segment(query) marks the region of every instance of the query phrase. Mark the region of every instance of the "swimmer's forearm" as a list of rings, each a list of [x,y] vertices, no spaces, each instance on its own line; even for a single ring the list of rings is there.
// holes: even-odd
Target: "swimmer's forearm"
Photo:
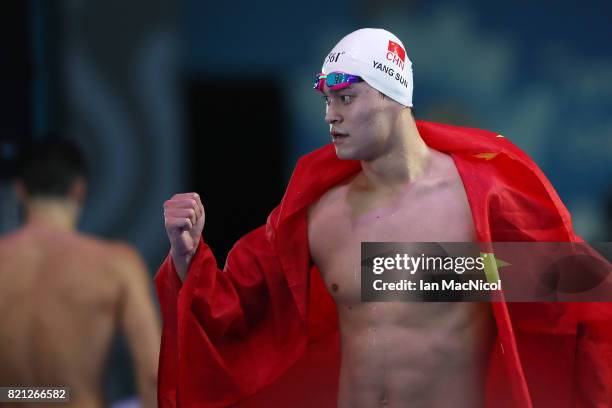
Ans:
[[[193,256],[188,254],[189,255],[180,255],[176,254],[171,249],[171,254],[172,258],[177,274],[182,282],[184,282],[186,278],[187,272]]]

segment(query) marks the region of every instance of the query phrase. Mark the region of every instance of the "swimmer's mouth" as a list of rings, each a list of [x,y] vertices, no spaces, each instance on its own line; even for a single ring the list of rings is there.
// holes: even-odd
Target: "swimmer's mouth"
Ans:
[[[335,140],[336,140],[348,137],[348,134],[335,131],[331,131],[330,133],[334,141]]]

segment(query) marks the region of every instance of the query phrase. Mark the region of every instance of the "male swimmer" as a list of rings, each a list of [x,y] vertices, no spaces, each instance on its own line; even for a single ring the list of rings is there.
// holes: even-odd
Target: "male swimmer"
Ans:
[[[575,241],[568,213],[547,180],[524,153],[495,132],[415,121],[412,109],[413,69],[402,40],[384,29],[361,29],[347,35],[328,54],[314,84],[327,103],[325,117],[333,143],[303,157],[298,163],[281,204],[270,214],[267,224],[241,238],[230,253],[223,271],[218,269],[213,254],[202,237],[205,221],[205,210],[197,193],[177,194],[164,203],[165,227],[172,247],[156,278],[164,322],[159,391],[161,405],[227,406],[243,401],[276,381],[320,339],[322,327],[340,330],[340,374],[320,367],[319,376],[337,375],[337,391],[330,400],[303,378],[303,395],[295,395],[296,403],[307,398],[318,406],[359,407],[495,407],[566,406],[610,402],[610,386],[601,381],[611,357],[601,344],[580,334],[574,311],[565,305],[449,302],[431,303],[405,302],[368,303],[360,301],[361,242]],[[312,278],[319,272],[336,305],[328,309]]]
[[[146,268],[138,253],[131,247],[122,243],[104,241],[78,232],[76,226],[86,189],[86,171],[84,159],[75,145],[66,141],[49,141],[39,143],[26,158],[16,184],[17,193],[26,210],[26,224],[0,240],[0,367],[0,386],[35,387],[69,387],[70,402],[60,406],[84,408],[108,406],[102,391],[105,369],[113,336],[119,328],[125,335],[130,348],[139,393],[143,407],[155,407],[160,330],[158,320],[150,294]],[[41,406],[39,402],[20,401],[15,407]]]

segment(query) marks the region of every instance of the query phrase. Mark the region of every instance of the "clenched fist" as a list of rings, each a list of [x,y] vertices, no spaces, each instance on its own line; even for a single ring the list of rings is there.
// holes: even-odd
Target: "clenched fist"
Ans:
[[[185,279],[188,267],[191,260],[197,249],[205,221],[205,212],[198,193],[185,193],[175,195],[164,203],[164,211],[165,227],[171,246],[171,254],[178,274],[182,281]]]

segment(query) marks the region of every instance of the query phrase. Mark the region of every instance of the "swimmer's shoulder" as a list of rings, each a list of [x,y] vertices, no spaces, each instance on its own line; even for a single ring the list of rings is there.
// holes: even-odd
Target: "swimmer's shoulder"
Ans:
[[[0,257],[3,261],[18,260],[23,261],[37,254],[39,246],[33,242],[32,238],[33,236],[30,231],[24,228],[19,228],[9,232],[0,238]]]
[[[57,256],[75,259],[81,265],[88,265],[87,270],[91,272],[97,271],[102,274],[120,280],[125,280],[125,275],[135,270],[144,268],[144,263],[138,251],[130,244],[122,241],[106,239],[77,231],[71,231],[56,236],[52,244],[49,236],[43,239],[47,242],[40,245],[45,247],[47,253],[53,253]]]
[[[140,287],[147,284],[150,279],[145,263],[135,247],[123,241],[109,240],[85,234],[78,234],[78,241],[74,247],[79,254],[79,263],[84,266],[90,277],[101,285],[115,288],[117,295],[123,296],[134,287]]]
[[[20,243],[21,239],[21,235],[22,235],[20,230],[15,230],[7,233],[3,236],[0,237],[0,253],[8,251],[13,248]]]
[[[126,287],[131,287],[141,285],[146,285],[149,279],[147,267],[142,257],[136,248],[130,244],[122,241],[107,241],[106,244],[110,265],[117,279]]]
[[[79,244],[83,250],[91,254],[96,258],[100,258],[103,263],[119,273],[122,273],[126,270],[132,270],[136,268],[141,268],[145,265],[141,256],[135,247],[126,242],[117,240],[110,240],[104,239],[87,234],[79,233],[78,238]]]
[[[126,264],[131,267],[140,266],[143,262],[141,257],[139,253],[135,247],[128,243],[121,241],[108,241],[107,244],[109,253],[112,258],[117,262],[122,264]]]
[[[330,188],[308,207],[308,216],[310,217],[325,208],[334,206],[343,200],[346,196],[347,192],[351,186],[358,182],[362,173],[361,171],[356,174],[344,180],[340,183]]]

